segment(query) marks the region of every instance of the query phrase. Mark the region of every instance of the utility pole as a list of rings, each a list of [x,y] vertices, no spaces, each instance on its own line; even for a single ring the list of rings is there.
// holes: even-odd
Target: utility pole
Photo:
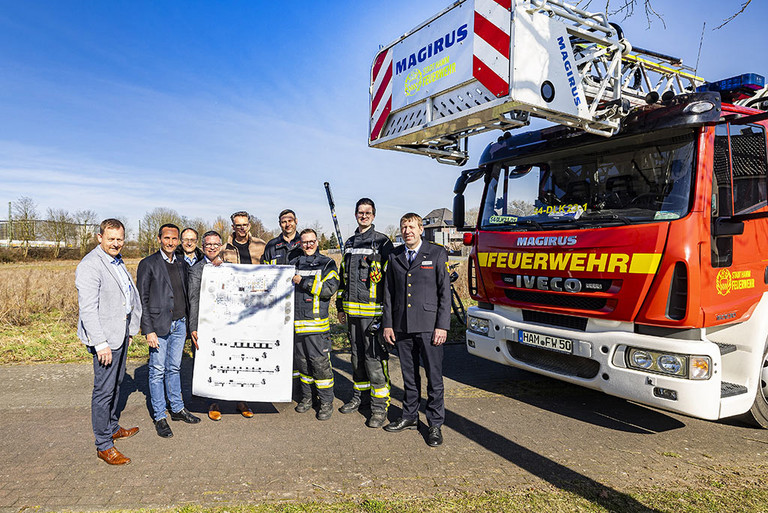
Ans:
[[[13,231],[12,208],[12,203],[10,200],[8,203],[8,233],[9,247],[11,247],[13,239]]]

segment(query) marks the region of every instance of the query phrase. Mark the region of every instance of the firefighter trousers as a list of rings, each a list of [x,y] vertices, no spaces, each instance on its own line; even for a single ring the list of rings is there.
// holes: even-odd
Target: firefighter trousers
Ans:
[[[333,389],[333,371],[330,358],[331,348],[331,341],[329,333],[294,334],[294,368],[299,372],[301,395],[303,399],[312,399],[312,384],[316,387],[317,395],[321,403],[332,403],[334,398]]]
[[[360,398],[364,391],[369,391],[371,399],[371,412],[386,412],[390,402],[390,382],[388,370],[388,352],[378,340],[378,333],[372,333],[368,331],[374,319],[369,317],[354,317],[348,316],[349,336],[351,344],[351,361],[353,369],[353,396]]]

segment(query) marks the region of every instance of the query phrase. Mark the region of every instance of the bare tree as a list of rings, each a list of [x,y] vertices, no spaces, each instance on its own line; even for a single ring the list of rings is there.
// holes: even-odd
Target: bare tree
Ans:
[[[86,210],[78,210],[73,214],[74,222],[78,225],[76,231],[76,237],[80,251],[81,256],[85,254],[89,247],[93,242],[97,231],[92,228],[95,225],[98,219],[96,212],[92,210],[88,209]]]
[[[398,226],[390,224],[391,225],[387,225],[383,232],[390,240],[394,241],[399,234],[400,236],[400,230]]]
[[[184,224],[184,219],[176,210],[159,207],[145,214],[140,223],[141,229],[139,235],[139,248],[147,254],[155,252],[159,249],[158,234],[160,227],[165,224],[174,224],[182,229]]]
[[[666,27],[664,19],[662,15],[658,13],[653,4],[653,0],[604,0],[605,4],[604,10],[610,15],[622,15],[625,19],[634,15],[636,9],[642,8],[649,27],[655,19],[659,21]],[[718,26],[714,30],[721,28],[744,12],[753,0],[742,0],[741,7],[735,13],[725,20]],[[580,1],[575,4],[580,5],[584,8],[589,8],[594,0]]]
[[[216,218],[213,224],[213,230],[217,231],[222,237],[222,241],[226,243],[229,238],[231,234],[231,219],[220,216]]]
[[[68,236],[71,232],[70,228],[72,223],[72,218],[67,210],[63,209],[54,209],[49,207],[47,210],[47,216],[46,221],[43,226],[43,231],[46,239],[55,243],[54,249],[53,258],[58,258],[62,244],[65,243]]]
[[[267,241],[275,237],[275,233],[272,231],[267,229],[263,222],[256,216],[250,215],[251,229],[250,233],[253,236],[261,239]]]
[[[509,205],[508,210],[509,215],[526,216],[532,215],[535,211],[535,207],[533,203],[527,201],[521,200],[512,200]]]
[[[26,259],[28,255],[30,245],[30,241],[35,240],[35,219],[37,216],[37,206],[33,199],[27,196],[21,196],[13,205],[13,213],[14,229],[16,238],[22,242],[23,252],[23,257]]]

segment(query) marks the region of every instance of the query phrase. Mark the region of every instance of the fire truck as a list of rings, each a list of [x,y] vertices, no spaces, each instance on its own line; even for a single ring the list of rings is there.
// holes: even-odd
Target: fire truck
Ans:
[[[768,428],[768,171],[766,128],[768,101],[763,77],[752,73],[709,83],[672,56],[632,46],[605,14],[588,12],[560,0],[460,0],[380,50],[371,68],[369,146],[429,156],[442,163],[462,166],[468,162],[468,137],[497,129],[504,132],[486,147],[475,168],[461,170],[454,189],[454,225],[464,227],[464,191],[473,181],[484,188],[475,225],[465,227],[464,243],[471,248],[468,261],[468,287],[476,305],[468,309],[466,344],[471,354],[654,407],[706,419],[742,416]],[[547,129],[518,133],[533,117],[553,122]]]

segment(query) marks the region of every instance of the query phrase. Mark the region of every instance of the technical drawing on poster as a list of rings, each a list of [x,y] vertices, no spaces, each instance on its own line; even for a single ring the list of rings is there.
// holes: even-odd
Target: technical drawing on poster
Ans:
[[[198,335],[198,348],[194,361],[193,394],[214,399],[240,401],[269,402],[290,402],[292,388],[294,287],[292,280],[296,270],[293,266],[279,266],[223,264],[219,266],[206,265],[202,273]]]

